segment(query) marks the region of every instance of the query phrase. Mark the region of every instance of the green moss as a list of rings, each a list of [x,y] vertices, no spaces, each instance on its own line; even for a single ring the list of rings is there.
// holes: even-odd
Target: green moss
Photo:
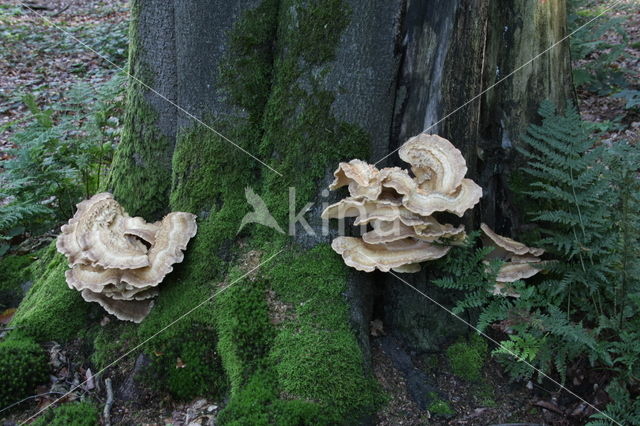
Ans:
[[[23,291],[21,285],[30,278],[30,271],[28,267],[34,260],[32,256],[24,256],[10,255],[0,259],[0,311],[3,309],[17,306],[23,295]]]
[[[100,424],[98,408],[94,404],[87,402],[75,402],[59,405],[52,409],[46,411],[32,423],[35,426],[96,426]]]
[[[299,9],[298,22],[299,30],[303,33],[303,37],[295,37],[291,42],[294,55],[298,54],[307,62],[313,64],[321,64],[335,59],[335,48],[343,31],[349,23],[349,14],[342,0],[321,0],[314,2],[307,2],[306,7]]]
[[[212,395],[218,397],[222,396],[227,388],[227,384],[219,356],[216,351],[216,345],[217,337],[214,331],[203,326],[192,326],[189,331],[191,335],[173,339],[169,341],[165,340],[163,345],[153,344],[159,350],[154,353],[155,374],[159,376],[163,384],[176,399],[183,400],[188,400],[200,395]]]
[[[127,105],[122,136],[114,157],[107,187],[130,215],[141,215],[148,220],[159,218],[167,211],[171,177],[171,156],[173,147],[166,136],[157,127],[157,114],[145,98],[149,92],[147,87],[153,87],[153,77],[142,59],[140,36],[137,31],[138,27],[139,4],[135,0],[131,7],[130,35],[128,67],[130,72],[136,79],[130,79],[127,94]]]
[[[436,399],[428,406],[428,410],[432,415],[444,417],[449,417],[455,415],[455,411],[449,404],[449,403],[440,399]]]
[[[265,265],[265,274],[279,298],[284,302],[295,307],[295,315],[282,326],[274,341],[270,357],[283,392],[294,398],[316,402],[331,422],[354,421],[375,409],[383,400],[374,379],[365,372],[362,355],[348,318],[348,307],[343,295],[346,290],[347,269],[327,244],[322,244],[308,251],[290,251],[272,265]]]
[[[100,327],[92,333],[94,349],[92,360],[98,368],[103,368],[119,356],[140,343],[147,341],[141,348],[151,360],[150,365],[146,367],[143,376],[146,384],[154,389],[168,391],[175,399],[186,400],[202,394],[220,398],[227,389],[227,382],[216,347],[218,337],[214,326],[213,303],[206,303],[188,315],[183,316],[210,296],[211,287],[183,281],[183,277],[179,271],[165,283],[149,316],[139,325],[116,321]]]
[[[33,269],[34,282],[31,288],[19,306],[11,324],[19,329],[21,333],[32,337],[37,341],[64,341],[77,336],[87,323],[87,314],[89,310],[89,304],[83,301],[79,292],[69,289],[65,280],[65,272],[68,268],[67,262],[63,255],[56,253],[55,241],[42,253],[42,258],[34,264]]]
[[[346,286],[346,268],[326,244],[307,251],[292,251],[261,267],[261,278],[246,278],[237,282],[217,298],[214,311],[218,319],[219,340],[218,349],[231,382],[232,397],[221,418],[222,424],[310,424],[337,423],[349,420],[355,421],[376,408],[383,401],[374,380],[364,371],[362,355],[348,320],[348,308],[343,296]],[[268,310],[264,295],[266,286],[270,286],[283,302],[296,307],[293,317],[275,331],[269,323]],[[233,269],[226,281],[231,284],[241,276],[242,270]]]
[[[318,424],[357,421],[370,412],[382,401],[374,380],[365,372],[362,354],[348,320],[348,308],[343,295],[346,289],[347,270],[338,257],[324,244],[306,252],[290,245],[285,237],[263,227],[251,227],[254,231],[250,246],[261,251],[263,260],[282,249],[286,252],[260,268],[263,280],[239,284],[238,290],[230,289],[226,300],[220,296],[220,313],[226,304],[232,306],[229,314],[221,314],[219,351],[232,385],[231,400],[219,418],[223,424]],[[270,159],[269,164],[284,175],[280,176],[263,168],[259,170],[263,177],[259,193],[277,222],[283,226],[289,220],[288,186],[296,188],[296,211],[315,197],[321,179],[338,161],[367,155],[368,136],[358,128],[336,120],[330,111],[335,95],[322,87],[338,39],[349,18],[343,1],[323,0],[311,3],[291,0],[280,2],[278,39],[272,74],[271,91],[262,116],[259,158]],[[273,340],[257,339],[259,345],[243,345],[244,338],[230,338],[246,330],[248,336],[267,335],[269,327],[263,291],[270,288],[280,301],[296,308],[291,317],[275,330]],[[238,28],[248,28],[264,23],[263,19],[253,23],[244,21]],[[256,298],[243,296],[252,303],[233,300],[247,292]],[[256,15],[246,15],[244,19],[253,20]],[[253,357],[267,353],[263,359]],[[250,42],[245,51],[251,52]]]
[[[254,168],[256,163],[251,158],[241,154],[229,155],[229,150],[234,148],[203,126],[197,126],[180,134],[173,162],[173,188],[171,198],[171,209],[192,212],[199,216],[199,226],[198,233],[191,244],[183,268],[189,272],[189,280],[199,282],[221,278],[232,255],[233,243],[242,218],[249,208],[244,196],[244,190],[255,178]],[[222,130],[238,143],[251,150],[248,144],[253,138],[254,131],[249,127],[221,127],[221,123],[213,124]]]
[[[468,341],[460,341],[450,346],[447,350],[447,355],[452,372],[457,376],[466,380],[472,381],[476,381],[480,380],[482,371],[488,350],[488,346],[485,340],[477,334],[473,334]]]
[[[265,370],[258,370],[234,396],[218,417],[220,424],[237,426],[242,425],[283,425],[287,426],[318,425],[331,424],[326,415],[317,404],[307,401],[292,399],[279,399],[277,380],[273,373]]]
[[[130,344],[136,341],[136,325],[129,322],[115,321],[111,321],[105,325],[96,325],[87,332],[87,338],[93,342],[93,352],[90,357],[98,370],[105,368],[127,349]]]
[[[209,297],[215,289],[209,285],[187,280],[179,273],[165,284],[162,292],[156,300],[156,305],[144,322],[137,327],[137,340],[142,342],[151,339],[143,348],[153,360],[148,372],[156,387],[163,388],[179,399],[187,399],[200,395],[208,395],[221,396],[228,386],[216,348],[218,336],[215,327],[212,302],[205,303],[187,316],[183,316]]]
[[[246,12],[244,17],[238,21],[230,37],[230,52],[225,59],[220,71],[222,83],[229,93],[231,102],[249,112],[249,122],[253,125],[260,125],[264,108],[269,96],[272,79],[272,71],[277,24],[277,16],[279,0],[264,0],[259,6]]]
[[[263,360],[269,349],[273,336],[273,328],[269,322],[268,307],[265,298],[265,281],[246,278],[238,281],[242,275],[242,270],[234,269],[228,277],[228,284],[239,281],[219,295],[215,303],[215,309],[220,338],[218,349],[225,354],[224,361],[225,370],[229,376],[234,391],[240,387],[253,372],[263,365]]]
[[[0,386],[0,408],[3,408],[34,393],[36,385],[46,382],[48,377],[48,364],[43,350],[33,339],[14,333],[0,343],[0,377],[2,377],[2,386]]]
[[[485,407],[496,407],[495,395],[494,388],[488,383],[480,383],[473,389],[474,397],[478,404]]]

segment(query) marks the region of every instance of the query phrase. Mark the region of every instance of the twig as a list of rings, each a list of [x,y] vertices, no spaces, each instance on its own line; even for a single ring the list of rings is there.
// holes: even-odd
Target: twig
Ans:
[[[11,408],[16,406],[30,399],[38,398],[39,397],[49,395],[64,395],[64,393],[62,392],[57,392],[53,391],[51,392],[47,392],[40,394],[29,396],[8,406],[1,409],[0,408],[0,412],[11,409]]]
[[[111,426],[110,419],[110,413],[111,407],[113,403],[113,393],[111,379],[106,377],[105,382],[104,380],[107,393],[107,400],[103,411],[104,423],[105,426]]]
[[[23,3],[22,6],[23,9],[28,9],[36,11],[41,10],[48,10],[52,9],[48,6],[43,4],[39,4],[34,2],[29,2],[27,3]]]
[[[60,15],[68,9],[71,5],[71,3],[69,3],[61,9],[54,13],[55,14],[49,15],[52,17],[56,17]]]

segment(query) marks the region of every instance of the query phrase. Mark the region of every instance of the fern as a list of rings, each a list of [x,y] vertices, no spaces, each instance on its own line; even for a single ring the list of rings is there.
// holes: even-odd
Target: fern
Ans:
[[[625,143],[619,143],[609,154],[608,161],[609,165],[608,172],[613,192],[619,194],[614,210],[617,214],[615,223],[618,237],[613,246],[614,260],[613,264],[615,285],[609,287],[611,297],[614,301],[614,314],[619,317],[618,327],[622,327],[624,321],[633,315],[633,310],[628,309],[638,305],[629,305],[628,301],[632,294],[640,294],[640,184],[637,173],[640,162],[640,153],[638,148]]]
[[[603,413],[598,413],[591,416],[592,421],[586,424],[589,426],[609,426],[615,424],[609,419],[615,419],[617,424],[632,425],[640,425],[640,399],[632,397],[627,389],[625,384],[618,381],[613,381],[606,389],[611,401],[606,407]]]
[[[47,108],[40,107],[33,95],[24,95],[23,100],[31,115],[25,126],[11,137],[15,147],[9,151],[11,158],[3,162],[2,191],[0,198],[3,202],[0,208],[0,240],[7,241],[16,235],[15,229],[20,229],[33,235],[47,230],[71,216],[76,203],[98,191],[102,177],[107,171],[120,126],[118,117],[123,107],[122,94],[124,78],[118,75],[96,90],[86,83],[80,83],[68,91],[63,102]],[[3,246],[6,252],[6,242]]]
[[[459,314],[469,309],[483,307],[494,299],[489,292],[494,288],[496,276],[502,263],[497,259],[488,265],[482,261],[492,252],[493,248],[475,248],[479,235],[477,231],[469,234],[462,245],[458,247],[453,247],[449,254],[435,266],[445,274],[442,278],[434,280],[434,284],[442,288],[460,291],[461,298],[452,310],[455,314]]]
[[[519,337],[546,338],[545,343],[537,353],[533,363],[547,371],[552,367],[564,377],[567,365],[578,357],[586,357],[591,364],[603,365],[613,369],[620,377],[638,379],[638,359],[640,355],[639,311],[640,289],[640,246],[638,239],[640,228],[640,185],[637,173],[640,156],[639,149],[623,142],[608,148],[593,141],[575,109],[570,106],[562,116],[557,114],[552,104],[544,102],[539,110],[543,124],[530,126],[523,139],[526,145],[521,151],[528,163],[524,170],[531,183],[524,194],[534,200],[537,207],[531,214],[533,220],[538,224],[542,237],[536,244],[544,247],[556,260],[550,267],[549,278],[540,283],[533,292],[517,301],[513,308],[527,313],[528,319],[514,328]]]
[[[501,342],[500,346],[491,353],[502,361],[511,377],[515,379],[526,379],[532,376],[532,370],[529,364],[534,363],[545,343],[545,337],[536,337],[530,334],[525,334],[521,335],[510,335],[508,340]],[[507,360],[516,362],[506,362]]]
[[[636,384],[640,378],[640,185],[637,172],[640,161],[639,149],[626,143],[609,147],[597,146],[574,109],[570,107],[560,116],[551,103],[543,103],[540,108],[542,124],[530,126],[524,138],[525,146],[520,149],[527,163],[523,169],[529,184],[522,192],[535,207],[529,214],[538,227],[540,238],[531,244],[546,248],[546,272],[526,282],[513,284],[520,297],[516,299],[492,296],[490,292],[499,263],[488,266],[482,261],[489,251],[476,248],[477,233],[472,233],[464,246],[453,249],[438,265],[445,277],[435,280],[436,285],[461,292],[453,312],[459,313],[469,309],[479,311],[477,327],[482,330],[496,323],[510,335],[493,354],[514,379],[531,379],[537,370],[566,379],[569,365],[581,360],[600,368],[606,368],[619,379]],[[633,394],[629,392],[627,404],[635,404]],[[621,407],[609,404],[614,412]]]
[[[586,131],[579,115],[573,107],[568,107],[564,115],[556,115],[555,106],[545,101],[541,106],[539,112],[543,120],[541,126],[531,125],[523,139],[527,147],[519,149],[528,162],[523,172],[529,176],[531,183],[525,194],[535,201],[541,208],[532,212],[532,219],[539,224],[543,237],[538,243],[543,246],[552,254],[565,261],[555,263],[552,268],[557,278],[543,284],[557,304],[566,303],[565,311],[569,314],[574,311],[573,305],[592,304],[590,320],[594,320],[605,309],[602,293],[608,285],[608,281],[614,261],[610,248],[615,245],[615,234],[612,230],[614,220],[611,207],[616,201],[606,176],[606,167],[602,160],[605,156],[604,147],[594,147],[594,142]]]

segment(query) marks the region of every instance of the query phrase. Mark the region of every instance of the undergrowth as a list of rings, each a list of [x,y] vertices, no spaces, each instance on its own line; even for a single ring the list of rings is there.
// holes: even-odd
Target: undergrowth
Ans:
[[[529,200],[530,218],[537,226],[537,235],[528,243],[546,250],[543,272],[526,283],[515,283],[514,288],[521,297],[509,298],[490,295],[487,290],[493,285],[496,269],[486,267],[481,261],[484,256],[483,249],[475,249],[473,233],[467,246],[452,249],[442,268],[449,277],[435,281],[442,287],[464,290],[454,312],[479,309],[478,329],[485,330],[493,323],[509,331],[508,337],[492,352],[513,379],[532,379],[537,373],[527,363],[563,382],[580,364],[605,371],[604,376],[611,383],[607,389],[612,403],[607,408],[614,419],[624,410],[623,419],[634,419],[629,423],[640,422],[636,402],[639,392],[637,381],[640,376],[640,245],[638,238],[640,227],[640,182],[637,175],[640,153],[637,146],[626,143],[611,146],[595,143],[575,109],[570,107],[562,114],[557,113],[552,103],[544,102],[539,109],[543,124],[529,126],[521,152],[528,162],[523,172],[529,185],[521,189],[523,198]],[[620,408],[628,400],[627,409]]]
[[[3,162],[2,187],[0,198],[7,201],[0,206],[0,256],[9,249],[12,241],[20,240],[20,235],[38,235],[73,216],[76,203],[96,193],[107,172],[120,129],[120,116],[123,106],[122,94],[124,79],[122,75],[117,75],[108,82],[96,89],[83,82],[78,84],[66,93],[65,101],[46,107],[38,105],[33,94],[24,95],[23,101],[30,111],[25,124],[11,139],[16,146],[8,151],[10,158]]]
[[[630,82],[633,71],[619,66],[618,62],[620,58],[630,56],[626,49],[630,42],[630,37],[622,25],[624,17],[608,16],[612,11],[607,11],[607,5],[591,0],[570,0],[569,5],[568,25],[572,35],[570,39],[571,56],[573,61],[580,61],[580,65],[573,68],[573,82],[578,88],[590,90],[601,95],[609,95],[632,88]],[[621,41],[613,42],[609,40],[608,34],[617,36]],[[588,25],[588,30],[577,30],[582,26]],[[616,9],[629,6],[621,4]],[[604,12],[605,16],[600,17]]]

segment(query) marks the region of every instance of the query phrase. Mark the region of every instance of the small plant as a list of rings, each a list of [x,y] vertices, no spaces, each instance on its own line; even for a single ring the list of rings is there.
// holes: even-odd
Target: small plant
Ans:
[[[486,407],[497,407],[497,403],[495,399],[495,394],[494,390],[493,385],[487,382],[483,382],[476,385],[474,389],[474,395],[475,399],[479,405]]]
[[[456,414],[455,410],[451,407],[449,403],[441,399],[439,395],[434,392],[430,392],[427,397],[432,401],[427,408],[430,413],[435,416],[443,417],[447,418],[452,416]]]
[[[609,426],[614,424],[610,419],[615,419],[617,424],[636,425],[640,424],[640,398],[632,397],[627,389],[627,385],[618,381],[613,381],[606,389],[611,401],[606,407],[603,413],[598,413],[591,416],[592,421],[586,424],[589,426]]]
[[[3,188],[0,192],[0,198],[6,201],[0,208],[0,246],[0,254],[7,249],[12,238],[23,233],[38,234],[48,230],[54,225],[72,216],[75,204],[83,198],[87,198],[97,191],[109,166],[120,127],[119,117],[123,106],[123,77],[119,75],[96,90],[82,82],[68,92],[65,102],[46,109],[39,106],[33,95],[26,95],[23,99],[32,116],[26,126],[13,136],[14,147],[9,153],[13,157],[3,163],[5,170],[2,177]]]
[[[468,341],[461,341],[449,346],[446,352],[452,372],[457,376],[468,381],[478,381],[482,378],[481,374],[488,351],[488,346],[485,340],[477,334],[472,334]]]
[[[434,284],[445,289],[456,290],[460,292],[460,297],[452,311],[456,314],[460,314],[466,310],[486,306],[496,301],[501,302],[490,294],[495,285],[495,280],[501,265],[500,260],[494,260],[488,266],[483,262],[494,249],[490,247],[484,248],[477,248],[480,233],[476,230],[468,234],[461,245],[452,247],[448,255],[433,264],[440,272],[441,277],[434,280]],[[479,327],[482,329],[493,321],[489,320],[480,322],[485,326]],[[514,287],[520,285],[516,283]]]

